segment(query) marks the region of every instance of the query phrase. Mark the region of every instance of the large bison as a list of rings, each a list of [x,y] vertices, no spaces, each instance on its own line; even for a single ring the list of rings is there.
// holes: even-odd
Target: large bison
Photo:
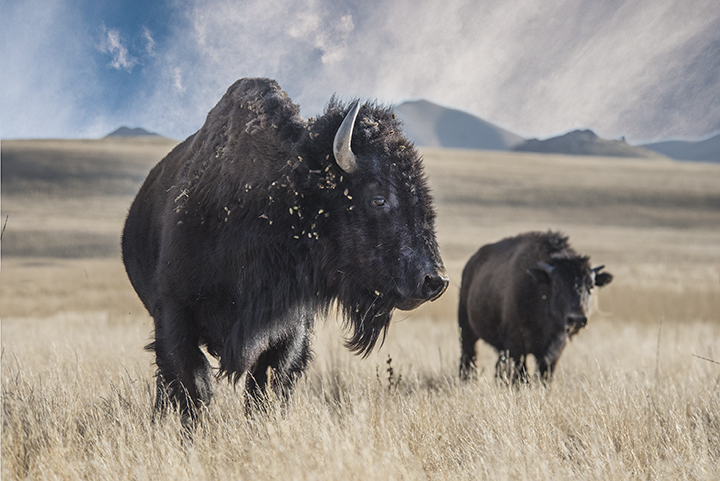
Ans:
[[[357,102],[351,108],[332,98],[323,116],[305,121],[299,114],[299,109],[275,81],[267,79],[242,79],[233,84],[208,115],[204,126],[169,153],[149,174],[129,210],[122,239],[123,260],[132,285],[154,320],[154,341],[147,348],[154,351],[158,370],[156,409],[172,403],[187,417],[194,417],[196,408],[211,401],[211,368],[200,347],[219,360],[220,373],[236,383],[246,373],[246,402],[249,408],[266,395],[267,384],[286,402],[298,377],[311,359],[310,337],[315,319],[337,304],[351,333],[346,346],[366,356],[386,332],[394,309],[411,310],[442,295],[448,284],[435,236],[432,201],[419,156],[390,109]]]
[[[461,342],[460,377],[466,379],[475,371],[476,343],[481,338],[500,352],[495,375],[511,381],[527,380],[526,355],[534,355],[541,377],[546,380],[551,377],[566,342],[586,324],[590,298],[594,287],[609,284],[613,275],[601,271],[604,266],[591,268],[588,257],[578,255],[568,244],[568,238],[556,233],[529,232],[481,247],[468,262],[463,272],[458,314]]]

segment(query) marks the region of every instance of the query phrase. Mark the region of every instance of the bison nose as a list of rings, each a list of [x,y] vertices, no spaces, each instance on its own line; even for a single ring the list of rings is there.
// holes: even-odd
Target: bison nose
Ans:
[[[444,293],[447,288],[449,283],[449,278],[444,275],[433,274],[435,275],[428,275],[425,277],[422,290],[424,298],[433,301],[440,297]]]
[[[574,327],[577,329],[584,327],[587,323],[587,319],[585,315],[581,314],[571,314],[567,316],[566,322],[568,326]]]

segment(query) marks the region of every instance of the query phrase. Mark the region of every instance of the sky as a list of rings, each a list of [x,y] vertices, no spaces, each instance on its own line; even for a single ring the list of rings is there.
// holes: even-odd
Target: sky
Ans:
[[[201,127],[208,112],[239,77],[274,77],[307,117],[320,115],[330,97],[376,99],[388,105],[421,98],[468,112],[527,138],[546,138],[580,128],[590,128],[603,138],[625,137],[631,144],[668,139],[702,139],[720,131],[720,9],[717,0],[302,0],[0,0],[0,138],[99,138],[121,126],[140,127],[181,141]]]

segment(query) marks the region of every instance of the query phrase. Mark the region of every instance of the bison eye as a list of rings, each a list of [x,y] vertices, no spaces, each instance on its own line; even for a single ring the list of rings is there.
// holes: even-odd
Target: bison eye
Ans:
[[[371,202],[374,207],[381,207],[385,205],[386,201],[384,197],[381,196],[377,196],[373,198]]]

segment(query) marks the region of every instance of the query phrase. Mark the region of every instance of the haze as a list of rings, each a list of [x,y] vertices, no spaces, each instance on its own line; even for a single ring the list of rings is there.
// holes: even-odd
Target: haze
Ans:
[[[672,138],[702,139],[720,130],[720,12],[715,1],[648,0],[595,2],[591,0],[541,2],[531,1],[350,1],[310,0],[302,2],[253,0],[240,3],[222,0],[124,2],[120,5],[104,5],[89,1],[49,0],[1,1],[0,30],[2,69],[0,91],[0,134],[1,138],[100,137],[122,125],[137,126],[181,140],[200,128],[208,112],[232,82],[244,76],[265,76],[277,79],[307,117],[319,114],[333,92],[342,98],[377,98],[389,104],[420,98],[467,111],[525,137],[547,137],[578,128],[590,128],[606,139],[624,136],[632,143]]]

